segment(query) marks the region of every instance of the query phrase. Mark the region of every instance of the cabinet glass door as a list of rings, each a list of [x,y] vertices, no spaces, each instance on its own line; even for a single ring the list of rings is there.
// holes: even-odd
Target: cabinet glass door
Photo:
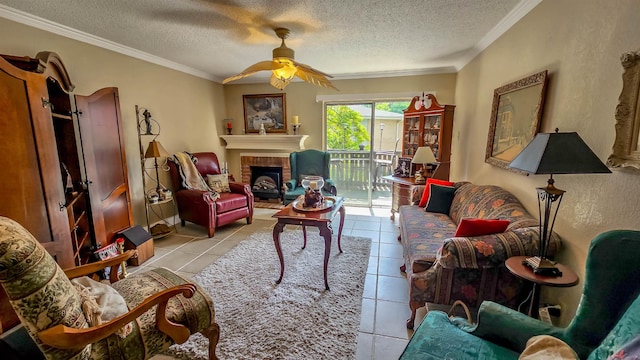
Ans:
[[[421,131],[420,116],[416,116],[414,117],[409,117],[405,118],[404,122],[403,141],[403,156],[411,157],[414,155],[421,143]]]
[[[422,142],[422,146],[427,146],[431,148],[437,160],[439,157],[439,153],[440,141],[439,137],[441,128],[441,115],[432,115],[430,116],[425,116],[423,128]]]

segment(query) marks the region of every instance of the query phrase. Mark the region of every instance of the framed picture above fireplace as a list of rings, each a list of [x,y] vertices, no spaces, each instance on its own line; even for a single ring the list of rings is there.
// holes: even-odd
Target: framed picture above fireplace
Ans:
[[[286,112],[286,107],[285,94],[257,94],[255,95],[243,95],[244,119],[246,133],[258,133],[262,124],[267,133],[287,133]]]

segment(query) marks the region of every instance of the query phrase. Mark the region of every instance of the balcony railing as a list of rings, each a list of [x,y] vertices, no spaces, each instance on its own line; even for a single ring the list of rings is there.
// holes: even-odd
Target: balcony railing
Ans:
[[[371,174],[371,181],[374,191],[390,191],[390,183],[382,179],[383,176],[392,174],[396,164],[394,153],[393,151],[374,151],[372,155],[367,151],[341,150],[329,150],[331,157],[331,177],[336,183],[339,186],[346,190],[368,190],[368,185],[369,174]],[[371,155],[373,158],[373,168],[371,167],[370,160]]]

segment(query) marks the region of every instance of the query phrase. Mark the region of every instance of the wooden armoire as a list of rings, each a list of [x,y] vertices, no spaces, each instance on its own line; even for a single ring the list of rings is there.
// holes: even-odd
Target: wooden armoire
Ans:
[[[114,242],[116,233],[133,225],[133,221],[125,155],[122,125],[117,88],[104,88],[88,96],[72,95],[74,86],[60,57],[52,52],[40,52],[34,58],[0,55],[0,168],[0,216],[8,217],[20,223],[45,247],[63,269],[90,262],[95,247]],[[0,333],[18,323],[5,294],[0,287]]]

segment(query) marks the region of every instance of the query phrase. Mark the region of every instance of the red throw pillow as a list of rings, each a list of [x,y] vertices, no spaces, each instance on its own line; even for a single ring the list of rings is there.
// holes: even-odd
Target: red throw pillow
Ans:
[[[469,237],[501,233],[506,230],[510,222],[509,220],[487,219],[480,219],[462,218],[458,226],[454,236],[457,237]]]
[[[453,186],[455,182],[450,182],[450,181],[428,178],[419,204],[420,207],[425,207],[428,201],[430,189],[430,184],[433,184],[447,186]]]

